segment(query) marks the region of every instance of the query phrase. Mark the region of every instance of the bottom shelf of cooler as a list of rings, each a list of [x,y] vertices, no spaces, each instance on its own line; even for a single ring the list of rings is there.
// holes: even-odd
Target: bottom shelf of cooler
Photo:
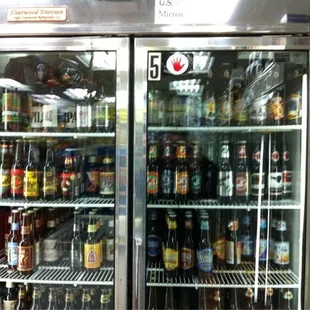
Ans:
[[[104,263],[101,268],[97,271],[91,272],[84,270],[78,271],[74,271],[70,270],[69,263],[69,259],[64,259],[55,266],[40,266],[33,274],[25,276],[26,275],[20,275],[18,271],[10,272],[7,271],[7,266],[4,258],[0,260],[0,282],[4,282],[9,280],[12,282],[37,283],[40,284],[51,284],[86,285],[113,285],[114,281],[114,270],[113,263]]]
[[[162,286],[185,287],[236,287],[245,288],[255,286],[255,267],[254,263],[242,263],[237,270],[228,270],[224,268],[215,268],[208,279],[200,279],[196,276],[190,277],[185,277],[179,276],[167,279],[165,272],[160,263],[148,263],[147,272],[147,286]],[[287,270],[279,270],[271,266],[270,265],[266,273],[266,269],[262,267],[259,268],[258,279],[258,287],[264,287],[266,286],[275,288],[279,287],[284,288],[299,288],[299,280],[296,274],[289,269]]]

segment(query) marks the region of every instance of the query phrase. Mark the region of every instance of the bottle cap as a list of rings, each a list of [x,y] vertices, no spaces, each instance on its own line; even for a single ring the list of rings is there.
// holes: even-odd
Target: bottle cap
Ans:
[[[7,281],[6,284],[6,288],[11,288],[15,287],[14,283],[10,281]]]

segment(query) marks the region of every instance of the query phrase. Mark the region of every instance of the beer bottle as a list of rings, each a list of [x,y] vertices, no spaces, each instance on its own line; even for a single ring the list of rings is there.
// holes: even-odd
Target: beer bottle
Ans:
[[[205,198],[210,199],[216,199],[217,197],[218,172],[218,165],[215,164],[217,160],[216,158],[215,141],[214,137],[207,138],[211,140],[207,142],[207,158],[205,163],[204,174],[204,189],[203,191]]]
[[[41,297],[41,291],[40,287],[34,287],[33,290],[32,298],[32,302],[30,310],[42,310],[41,301],[40,303]]]
[[[7,293],[3,300],[3,310],[15,309],[15,307],[17,303],[17,298],[16,289],[14,283],[10,281],[7,281],[6,283]]]
[[[253,201],[258,201],[259,196],[261,196],[261,200],[263,200],[265,195],[265,166],[263,162],[263,158],[261,156],[261,138],[257,137],[254,148],[252,154],[252,171],[250,184],[251,190],[251,197]],[[262,174],[260,174],[261,164],[262,166]]]
[[[275,92],[274,92],[272,97],[268,103],[268,121],[269,125],[277,125],[275,126],[283,125],[284,113],[284,106],[283,99],[281,95],[279,90]]]
[[[18,296],[18,302],[16,308],[16,310],[29,310],[28,303],[26,295],[26,289],[24,284],[19,284],[18,287],[19,287]]]
[[[64,288],[62,286],[58,286],[56,289],[57,301],[57,309],[63,309],[65,306],[65,299]]]
[[[83,244],[80,232],[80,221],[79,212],[74,210],[73,236],[71,240],[71,269],[74,270],[82,270],[83,266],[84,266],[83,259]]]
[[[160,185],[161,197],[164,199],[172,199],[173,197],[173,190],[174,186],[173,182],[174,180],[175,168],[173,163],[171,142],[170,141],[166,141],[164,142],[163,151],[163,155],[161,159],[162,163],[162,167],[160,175]]]
[[[271,310],[275,309],[273,301],[273,288],[267,288],[267,296],[266,305],[264,306],[264,310]]]
[[[58,310],[57,305],[57,297],[56,288],[52,287],[50,287],[49,290],[49,298],[48,296],[49,302],[48,309],[46,310]]]
[[[260,221],[260,232],[259,251],[259,262],[262,266],[266,266],[267,252],[267,242],[268,244],[267,235],[267,223],[264,213]]]
[[[164,310],[174,310],[176,309],[175,304],[174,296],[173,291],[173,287],[170,287],[170,286],[166,288],[165,299],[165,303]]]
[[[218,100],[218,115],[219,125],[222,126],[231,126],[233,116],[232,101],[232,97],[227,88],[222,94],[222,95]]]
[[[87,240],[84,244],[84,266],[87,271],[94,271],[99,270],[100,266],[100,259],[101,255],[100,250],[101,250],[100,243],[97,238],[96,233],[96,221],[94,216],[91,211],[91,213],[89,216],[89,223],[87,228],[88,236]]]
[[[282,160],[283,158],[283,169],[282,167],[283,175],[283,199],[288,199],[292,198],[292,164],[290,159],[290,155],[288,149],[287,143],[285,141],[284,145],[283,150]]]
[[[109,310],[110,308],[110,306],[111,298],[109,289],[101,289],[100,304],[100,310]]]
[[[54,145],[54,141],[48,139],[47,144],[46,157],[45,164],[43,170],[43,198],[46,200],[54,200],[56,199],[57,191],[57,182],[56,169],[55,156]]]
[[[221,161],[218,174],[218,192],[219,200],[221,204],[229,204],[232,202],[233,194],[233,175],[230,160],[229,141],[223,141],[221,144]]]
[[[72,288],[66,288],[65,305],[65,306],[64,310],[72,310],[74,309],[73,302],[74,298]]]
[[[2,122],[4,125],[4,130],[7,131],[12,131],[16,132],[21,130],[22,115],[21,112],[21,98],[16,89],[14,92],[7,89],[3,91],[2,100]]]
[[[241,262],[241,254],[242,250],[241,246],[241,242],[238,238],[238,230],[239,228],[238,221],[235,217],[234,219],[229,220],[227,227],[226,246],[226,262],[227,268],[232,269],[237,269]]]
[[[238,304],[237,289],[235,288],[229,288],[228,294],[228,298],[229,304],[228,309],[238,310],[241,309]]]
[[[187,214],[186,216],[185,214],[185,236],[182,248],[181,249],[181,265],[183,276],[187,278],[191,278],[194,275],[195,259],[194,243],[192,229],[193,231],[193,225],[192,216],[191,214]]]
[[[81,310],[91,310],[91,303],[90,290],[87,288],[83,289],[82,300],[82,305]]]
[[[85,174],[85,191],[87,196],[94,196],[98,195],[99,187],[99,169],[97,165],[97,156],[88,156],[88,159]]]
[[[24,177],[24,189],[23,187],[24,197],[28,200],[35,200],[39,199],[40,193],[40,183],[39,174],[40,174],[39,170],[40,166],[39,157],[39,151],[37,146],[36,141],[32,140],[29,141],[28,162],[25,168]]]
[[[284,289],[283,292],[282,297],[280,301],[280,306],[278,306],[279,309],[288,310],[289,310],[293,309],[292,305],[291,305],[293,297],[293,295],[290,289]]]
[[[0,173],[0,198],[8,198],[10,193],[11,179],[11,173],[12,163],[11,156],[9,148],[9,145],[5,140],[1,146],[1,152]]]
[[[112,262],[114,261],[114,251],[115,247],[114,244],[115,240],[114,235],[114,220],[110,220],[109,222],[108,220],[108,227],[109,231],[106,240],[106,260]]]
[[[34,266],[33,261],[34,263],[33,250],[33,241],[31,237],[31,231],[30,214],[26,213],[22,214],[23,221],[22,219],[21,236],[21,240],[18,246],[18,262],[17,269],[21,275],[28,275],[32,273]]]
[[[77,104],[76,117],[76,124],[78,132],[91,132],[93,124],[92,125],[93,120],[92,101],[89,92],[86,97],[81,101]]]
[[[208,82],[206,86],[206,92],[202,108],[202,124],[206,126],[215,126],[216,120],[217,111],[216,110],[216,104],[214,94],[215,93],[211,91],[210,87],[210,83]]]
[[[8,237],[8,256],[7,254],[8,270],[10,272],[14,271],[17,269],[18,261],[18,247],[20,240],[20,228],[19,211],[17,210],[12,210],[12,220],[10,233]]]
[[[236,201],[240,203],[247,203],[249,199],[249,170],[247,158],[247,152],[246,141],[241,141],[237,143],[237,149],[238,157],[236,165],[235,180],[235,189]]]
[[[269,186],[270,190],[270,199],[273,200],[282,200],[283,190],[283,183],[282,174],[281,159],[279,154],[277,142],[277,137],[275,133],[272,138],[272,145],[270,169],[269,182],[270,182]]]
[[[55,132],[57,131],[58,123],[58,109],[57,104],[52,104],[46,103],[48,104],[44,104],[42,108],[42,123],[43,131],[46,132]],[[51,94],[53,97],[53,94],[51,90]]]
[[[241,233],[242,253],[242,261],[254,261],[254,238],[252,228],[251,214],[249,210],[248,210],[243,218],[242,228]]]
[[[148,159],[147,176],[147,188],[148,200],[153,202],[157,200],[159,192],[159,175],[158,154],[158,145],[156,141],[151,141],[149,147]]]
[[[99,180],[100,196],[104,198],[113,198],[115,194],[115,162],[113,157],[109,155],[105,155],[103,159],[103,164],[101,170],[100,168],[99,176]]]
[[[149,292],[149,297],[147,310],[156,310],[158,309],[157,304],[157,293],[156,289],[158,288],[155,287],[150,287]]]
[[[157,231],[157,213],[154,209],[151,213],[149,224],[149,229],[147,237],[147,251],[148,261],[151,262],[159,262],[161,259],[161,239]]]
[[[75,170],[74,155],[72,150],[70,149],[66,149],[65,154],[64,170],[63,171],[60,175],[61,182],[61,186],[62,198],[66,200],[74,200],[75,198],[75,193],[77,185],[77,175]]]
[[[224,266],[225,264],[225,237],[226,239],[225,232],[225,227],[223,219],[223,211],[219,210],[216,211],[215,227],[213,247],[214,256],[213,260],[215,265],[219,267]]]
[[[198,270],[199,278],[203,279],[209,276],[212,271],[213,267],[213,250],[210,236],[209,217],[207,213],[202,215],[201,214],[200,225],[201,235],[197,251],[197,266]]]
[[[36,241],[34,231],[35,226],[34,217],[34,211],[32,210],[27,210],[28,215],[29,213],[30,218],[30,222],[31,238],[33,245],[33,256],[32,254],[33,260],[33,265],[35,269],[37,265],[36,258]],[[31,295],[30,296],[31,298]]]
[[[163,257],[164,267],[166,271],[168,278],[173,278],[177,276],[177,273],[179,265],[179,251],[176,231],[177,227],[176,215],[175,214],[171,214],[168,219],[168,235],[166,243],[164,247]]]
[[[189,180],[190,194],[191,198],[195,200],[201,198],[202,190],[202,179],[201,158],[201,154],[200,149],[199,142],[195,142],[193,143],[193,147],[192,160],[190,166],[190,182]]]
[[[253,290],[251,288],[247,288],[245,293],[245,297],[244,302],[243,309],[250,310],[254,310],[253,299]]]
[[[187,200],[189,191],[189,179],[188,166],[186,160],[187,156],[186,151],[186,143],[183,141],[179,141],[177,146],[177,150],[176,155],[177,159],[175,173],[175,180],[174,184],[175,188],[174,193],[175,191],[175,200],[178,202],[183,202]]]
[[[37,267],[40,263],[41,255],[41,249],[42,239],[40,235],[41,224],[40,213],[38,208],[35,208],[33,209],[34,213],[34,240],[36,241],[36,245],[35,248],[36,250],[35,259]]]
[[[15,199],[19,199],[23,198],[23,188],[24,170],[25,166],[24,165],[24,160],[23,147],[22,145],[23,141],[21,140],[16,140],[16,146],[14,163],[13,163],[11,171],[11,182],[10,193],[12,198]]]
[[[30,105],[30,115],[31,123],[30,127],[32,132],[42,132],[43,130],[43,105],[40,103],[34,100],[31,100]]]
[[[277,232],[274,243],[274,264],[276,268],[281,269],[288,269],[290,262],[290,247],[288,235],[287,230],[286,222],[283,218],[283,213],[277,224]]]

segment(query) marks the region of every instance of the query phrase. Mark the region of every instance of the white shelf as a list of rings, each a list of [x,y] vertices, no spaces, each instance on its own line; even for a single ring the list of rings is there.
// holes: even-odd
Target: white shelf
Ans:
[[[70,138],[75,138],[73,139],[82,138],[110,138],[115,137],[115,133],[85,133],[65,132],[0,132],[0,137],[11,137],[18,138],[16,137],[28,138],[38,138],[49,137]]]

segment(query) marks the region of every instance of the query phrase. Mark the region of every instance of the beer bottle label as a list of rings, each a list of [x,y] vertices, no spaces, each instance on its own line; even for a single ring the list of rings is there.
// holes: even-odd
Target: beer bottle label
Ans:
[[[275,196],[282,195],[283,187],[282,176],[282,172],[271,172],[270,175],[270,194],[271,196]]]
[[[199,194],[201,193],[202,185],[202,175],[200,171],[196,171],[192,173],[190,179],[190,185],[191,193],[194,194]]]
[[[33,268],[33,263],[34,259],[33,254],[33,246],[18,246],[18,261],[17,270],[20,271],[31,271]]]
[[[11,182],[11,171],[8,169],[0,169],[0,196],[2,196],[5,194],[9,194],[10,190]]]
[[[233,114],[231,102],[227,96],[223,96],[223,97],[219,99],[219,105],[218,114],[219,120],[224,121],[230,121],[232,118]]]
[[[184,247],[181,250],[181,268],[184,270],[188,270],[193,268],[195,264],[195,253],[193,249]]]
[[[259,190],[261,187],[261,195],[264,195],[265,185],[265,173],[262,173],[261,177],[260,174],[261,173],[253,173],[251,176],[251,194],[254,196],[258,196],[259,194]]]
[[[235,248],[235,242],[233,241],[226,240],[226,253],[225,251],[226,259],[226,263],[234,265],[235,264],[240,264],[241,262],[242,245],[240,241],[238,241],[236,245],[236,249]],[[237,260],[236,262],[235,260],[235,255]],[[237,250],[237,253],[234,251]]]
[[[236,196],[248,196],[249,194],[249,174],[246,172],[237,172],[236,175]]]
[[[53,194],[57,193],[57,181],[56,176],[55,169],[51,169],[47,171],[46,172],[43,179],[43,191],[44,195],[55,195]]]
[[[284,170],[283,173],[283,194],[288,194],[292,193],[292,171]]]
[[[179,254],[177,250],[169,248],[165,248],[163,253],[163,257],[164,265],[166,270],[170,271],[178,269],[179,265]]]
[[[97,193],[97,191],[99,187],[99,171],[95,170],[90,170],[92,171],[86,171],[85,175],[86,177],[86,193]]]
[[[26,197],[38,197],[39,195],[39,183],[38,172],[36,171],[25,171],[24,178],[24,186],[23,190],[25,198]]]
[[[62,123],[65,129],[75,129],[76,127],[76,111],[75,107],[68,107],[66,108],[62,108],[61,110],[62,114],[60,116],[60,123]]]
[[[161,174],[160,177],[160,185],[162,194],[164,194],[168,195],[173,193],[173,170],[169,169],[164,169]]]
[[[12,93],[6,92],[2,94],[2,122],[20,122],[21,120],[21,101],[20,97],[21,96],[16,93]]]
[[[284,299],[289,300],[293,299],[293,295],[291,291],[286,291],[283,296]]]
[[[84,267],[88,269],[92,269],[99,268],[100,266],[100,243],[90,244],[85,243],[84,246]]]
[[[252,236],[247,235],[243,235],[241,236],[242,250],[242,255],[245,256],[252,256],[254,253],[254,241],[252,237]]]
[[[17,266],[18,262],[18,243],[16,242],[8,242],[8,250],[7,257],[8,265],[11,266]]]
[[[154,257],[158,256],[160,252],[160,248],[161,240],[158,235],[149,235],[147,238],[147,253],[150,257]]]
[[[58,244],[58,240],[56,239],[50,238],[46,238],[48,239],[44,239],[43,247],[44,251],[43,252],[43,260],[46,262],[54,262],[58,260],[59,258]]]
[[[283,100],[281,96],[273,96],[268,105],[268,119],[271,120],[282,120],[284,117],[284,111]]]
[[[154,171],[148,171],[147,176],[147,193],[150,194],[156,194],[158,193],[159,185],[159,177],[158,172]]]
[[[260,239],[259,244],[259,261],[266,261],[267,257],[267,239]]]
[[[72,303],[74,299],[73,294],[66,294],[65,301],[67,303]]]
[[[83,259],[83,244],[79,242],[80,243],[71,243],[71,266],[78,267],[82,267]]]
[[[188,193],[189,189],[189,179],[188,172],[186,171],[179,171],[177,172],[176,173],[176,183],[175,181],[176,187],[176,193],[178,194],[185,195]]]
[[[246,122],[248,119],[247,108],[246,110],[245,101],[242,99],[238,99],[234,101],[233,110],[233,119],[241,123],[244,122]]]
[[[213,247],[214,255],[215,255],[217,260],[221,260],[221,261],[225,260],[225,238],[222,238],[213,243]]]
[[[17,300],[3,300],[3,310],[14,310],[17,303]]]
[[[91,297],[90,294],[83,294],[82,297],[82,302],[86,302],[86,303],[91,301]]]
[[[288,265],[290,262],[290,249],[289,242],[284,241],[282,242],[275,242],[274,245],[274,262],[279,265]]]
[[[60,174],[61,184],[61,188],[63,195],[63,196],[70,197],[74,196],[75,192],[75,188],[77,180],[76,174],[73,172],[66,172]]]
[[[219,174],[219,196],[224,197],[229,197],[233,196],[233,175],[232,171],[220,171]]]
[[[100,302],[102,304],[108,304],[110,301],[110,296],[108,295],[101,295]]]
[[[210,248],[206,248],[198,250],[197,251],[197,266],[200,271],[205,272],[211,272],[213,267],[213,250],[210,246]]]
[[[302,115],[302,97],[299,95],[294,93],[289,96],[287,103],[287,117],[289,121],[301,119]]]
[[[84,106],[78,105],[77,108],[76,118],[77,127],[88,127],[89,119],[89,111],[88,106]]]
[[[107,238],[106,241],[106,259],[109,261],[113,261],[114,259],[114,250],[115,252],[114,245],[114,239],[110,238]]]
[[[262,99],[260,100],[262,101],[255,101],[251,106],[250,115],[250,119],[254,122],[265,122],[267,119],[267,104],[266,100]]]
[[[187,96],[185,100],[185,113],[184,118],[186,127],[187,126],[191,126],[200,125],[201,113],[201,97],[199,96]]]
[[[53,105],[44,105],[43,108],[43,127],[48,128],[57,128],[58,124],[57,106]]]
[[[22,169],[11,169],[11,186],[10,190],[11,194],[17,194],[22,195],[23,193],[23,186],[24,170]]]
[[[100,172],[100,194],[103,195],[114,195],[115,179],[115,175],[114,171],[109,171],[111,172]]]
[[[31,115],[31,128],[38,129],[42,129],[43,125],[43,111],[42,107],[37,106],[39,107],[33,106],[35,107],[31,107],[30,111]]]
[[[204,108],[204,119],[207,121],[214,121],[216,117],[216,105],[214,97],[213,96],[205,100]]]

